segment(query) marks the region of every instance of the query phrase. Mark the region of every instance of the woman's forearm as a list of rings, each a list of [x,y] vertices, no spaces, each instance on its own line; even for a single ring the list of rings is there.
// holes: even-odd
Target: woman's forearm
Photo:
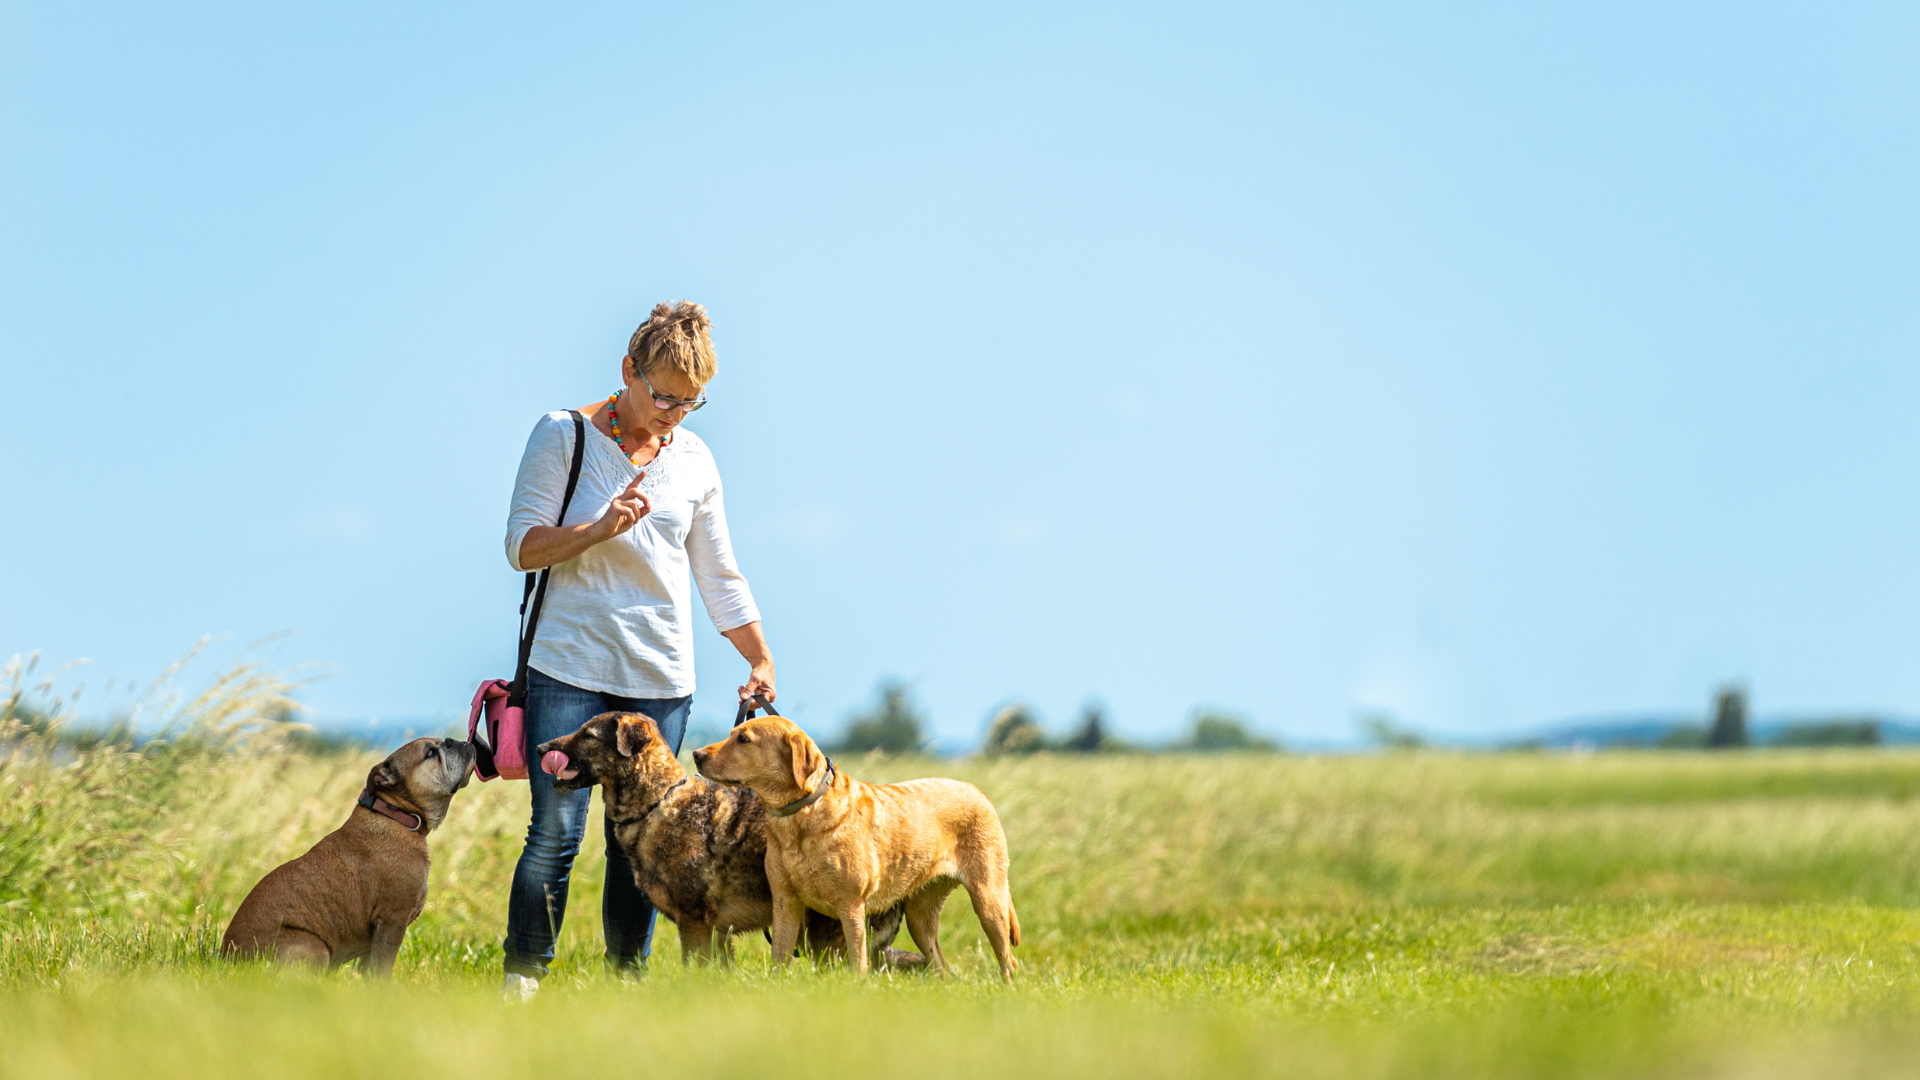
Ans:
[[[757,620],[722,633],[750,665],[750,672],[747,684],[738,688],[742,700],[756,694],[763,695],[770,701],[775,698],[774,665],[761,622]]]
[[[574,526],[533,526],[523,537],[518,557],[519,565],[527,572],[549,567],[573,559],[604,539],[602,522],[596,521]]]
[[[757,620],[722,633],[751,666],[770,659],[770,649],[764,634],[762,623]]]

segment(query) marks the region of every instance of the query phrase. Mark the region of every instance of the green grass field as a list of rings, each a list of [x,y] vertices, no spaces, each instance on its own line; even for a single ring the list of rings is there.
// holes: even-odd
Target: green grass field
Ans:
[[[448,826],[433,838],[433,892],[389,983],[284,974],[214,956],[224,921],[257,877],[339,824],[375,755],[304,754],[272,739],[232,736],[264,688],[241,679],[189,708],[197,727],[165,748],[51,752],[35,738],[15,739],[0,778],[0,1075],[528,1075],[530,1070],[720,1076],[962,1075],[1412,1077],[1845,1076],[1911,1072],[1920,1056],[1920,753],[1873,751],[1557,755],[1420,753],[1342,758],[1265,755],[1042,757],[1009,761],[849,760],[846,770],[868,781],[951,774],[979,785],[1000,808],[1012,846],[1015,894],[1026,936],[1018,985],[1000,986],[963,896],[946,908],[953,980],[799,968],[773,976],[763,942],[748,938],[736,969],[682,969],[672,927],[664,922],[648,977],[620,983],[599,967],[597,830],[580,862],[558,968],[532,1006],[508,1008],[496,996],[505,891],[527,816],[524,784],[474,785],[456,799]]]

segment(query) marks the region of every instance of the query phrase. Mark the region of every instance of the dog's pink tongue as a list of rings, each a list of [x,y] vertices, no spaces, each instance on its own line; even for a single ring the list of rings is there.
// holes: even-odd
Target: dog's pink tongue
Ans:
[[[566,754],[557,750],[546,752],[542,757],[541,762],[542,770],[551,775],[558,775],[568,768],[569,760]]]

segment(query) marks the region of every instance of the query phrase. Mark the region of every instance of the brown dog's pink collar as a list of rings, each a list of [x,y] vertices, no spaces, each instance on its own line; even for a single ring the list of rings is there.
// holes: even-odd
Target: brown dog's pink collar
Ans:
[[[364,788],[356,801],[359,806],[385,816],[413,832],[424,833],[424,817],[414,812],[401,810],[372,794],[370,790]]]

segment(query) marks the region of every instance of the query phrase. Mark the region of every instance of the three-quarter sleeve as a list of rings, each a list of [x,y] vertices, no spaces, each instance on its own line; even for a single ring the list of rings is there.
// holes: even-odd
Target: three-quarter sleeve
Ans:
[[[746,581],[735,560],[726,523],[722,490],[716,478],[713,488],[698,504],[686,540],[686,548],[693,578],[715,627],[723,633],[761,619]]]
[[[572,424],[555,418],[563,414],[547,414],[538,422],[530,436],[519,467],[510,508],[505,544],[507,560],[515,571],[526,572],[520,561],[520,549],[528,532],[535,526],[557,524],[571,463]]]

